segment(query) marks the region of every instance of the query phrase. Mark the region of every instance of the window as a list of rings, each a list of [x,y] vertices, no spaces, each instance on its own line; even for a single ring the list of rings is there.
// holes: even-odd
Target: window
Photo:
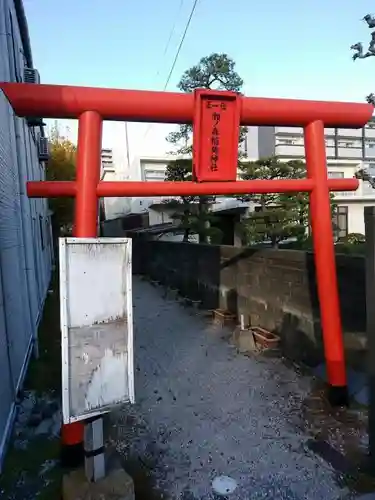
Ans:
[[[362,144],[360,140],[339,140],[338,143],[338,147],[347,148],[361,148],[362,146]]]
[[[333,138],[327,138],[329,139],[325,139],[325,143],[326,147],[335,147],[335,142]]]
[[[335,213],[333,217],[333,227],[335,238],[337,239],[345,237],[348,235],[348,206],[338,206]]]
[[[276,140],[276,144],[283,145],[299,145],[297,144],[301,141],[297,138],[291,139],[283,138],[279,138]]]
[[[150,170],[146,169],[144,173],[146,182],[147,181],[164,181],[165,179],[165,171],[157,170]]]
[[[344,178],[344,172],[340,171],[328,171],[328,178]]]

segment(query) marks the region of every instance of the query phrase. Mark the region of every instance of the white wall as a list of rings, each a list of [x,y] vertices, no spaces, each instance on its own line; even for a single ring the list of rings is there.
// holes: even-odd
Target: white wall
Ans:
[[[153,225],[170,223],[174,220],[170,216],[173,211],[166,208],[164,209],[154,209],[150,208],[148,212],[149,214],[149,225],[151,226]]]
[[[29,200],[26,195],[26,180],[44,180],[45,176],[44,166],[38,162],[36,138],[38,130],[33,135],[24,118],[16,118],[4,94],[0,93],[0,294],[0,468],[13,420],[15,399],[18,390],[22,384],[33,342],[37,335],[37,330],[50,279],[52,260],[50,223],[47,202],[43,200]],[[23,48],[14,5],[12,0],[0,0],[0,81],[21,81],[25,64]]]
[[[358,204],[354,203],[352,204],[348,204],[348,233],[358,233],[365,234],[364,221],[364,213],[363,215],[364,208],[364,204]]]
[[[375,206],[375,200],[374,202],[354,203],[347,203],[348,209],[348,229],[350,233],[358,233],[365,234],[364,215],[364,206]]]
[[[122,160],[117,161],[114,154],[114,162],[116,169],[115,173],[106,175],[105,180],[109,180],[150,181],[164,181],[164,174],[168,161],[165,157],[147,157],[133,156],[131,161],[130,168],[126,169]],[[113,219],[128,213],[140,213],[146,211],[156,198],[105,198],[106,220]],[[153,176],[153,171],[158,172],[159,176]]]

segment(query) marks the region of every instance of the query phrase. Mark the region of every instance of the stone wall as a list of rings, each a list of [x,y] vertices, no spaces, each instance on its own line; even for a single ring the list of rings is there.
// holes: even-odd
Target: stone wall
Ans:
[[[307,252],[288,250],[252,250],[227,246],[219,246],[149,241],[134,238],[133,260],[134,272],[147,275],[165,284],[179,289],[183,295],[200,300],[206,309],[226,308],[238,316],[243,314],[248,324],[261,326],[279,333],[290,357],[301,359],[313,365],[322,358],[322,342],[313,255]],[[360,256],[337,255],[337,268],[342,318],[346,336],[353,337],[365,331],[366,312],[365,307],[365,259]]]

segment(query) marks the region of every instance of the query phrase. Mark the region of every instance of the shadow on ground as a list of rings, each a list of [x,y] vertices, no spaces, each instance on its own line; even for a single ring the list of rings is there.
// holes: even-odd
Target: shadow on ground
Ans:
[[[59,451],[59,435],[61,423],[60,398],[61,389],[60,384],[61,361],[59,315],[59,301],[57,281],[54,279],[47,297],[42,320],[39,327],[39,344],[40,356],[38,360],[32,359],[29,368],[23,391],[19,394],[17,408],[17,416],[12,437],[2,473],[0,477],[0,499],[5,500],[46,500],[59,499],[61,494],[61,470],[58,465]]]
[[[325,500],[352,499],[363,493],[375,491],[375,483],[363,467],[367,444],[367,412],[358,406],[347,410],[332,410],[326,400],[321,383],[311,375],[309,370],[289,362],[276,353],[241,355],[229,344],[230,331],[214,327],[204,316],[165,297],[163,289],[135,279],[134,287],[135,357],[137,405],[112,414],[110,428],[111,442],[121,456],[125,467],[134,477],[138,499],[198,500],[214,498],[210,482],[218,475],[229,475],[238,481],[238,489],[229,497],[234,500],[284,498],[290,500],[306,498]]]

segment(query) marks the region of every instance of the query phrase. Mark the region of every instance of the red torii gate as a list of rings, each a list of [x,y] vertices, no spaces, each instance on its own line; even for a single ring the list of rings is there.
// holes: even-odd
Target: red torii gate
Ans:
[[[1,87],[18,117],[77,118],[79,123],[76,182],[27,182],[28,197],[75,197],[75,237],[96,237],[97,233],[98,197],[204,195],[214,195],[283,192],[310,192],[311,218],[320,309],[329,387],[329,397],[333,404],[347,404],[347,385],[340,308],[338,295],[329,192],[354,190],[358,189],[358,179],[327,179],[324,127],[359,128],[364,126],[372,116],[374,106],[367,104],[278,99],[248,98],[235,93],[199,90],[190,94],[33,84],[1,83]],[[102,120],[159,122],[168,123],[193,123],[193,164],[194,182],[100,182]],[[252,125],[304,127],[307,178],[296,180],[273,180],[237,181],[237,156],[239,125]]]

